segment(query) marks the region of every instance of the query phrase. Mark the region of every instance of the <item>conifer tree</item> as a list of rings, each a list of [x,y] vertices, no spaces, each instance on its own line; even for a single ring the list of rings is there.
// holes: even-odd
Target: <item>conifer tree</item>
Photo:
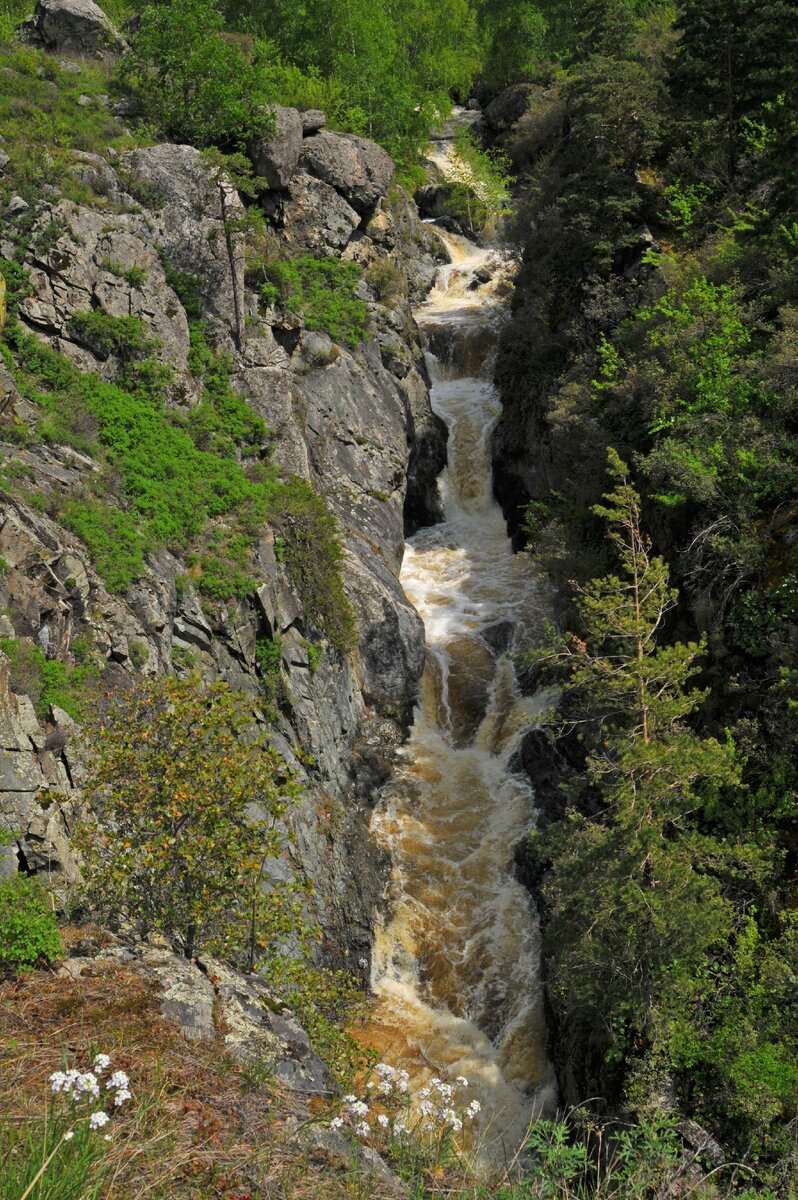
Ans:
[[[593,820],[572,811],[538,840],[538,851],[551,865],[544,891],[551,910],[547,931],[551,983],[565,1019],[574,1026],[601,1027],[599,1037],[609,1054],[627,1053],[633,1040],[642,1037],[666,974],[675,967],[694,969],[731,928],[732,913],[715,876],[701,869],[713,851],[697,829],[694,816],[705,793],[740,781],[731,746],[698,735],[687,722],[704,696],[691,685],[703,647],[696,643],[665,645],[662,639],[666,617],[677,600],[664,560],[654,555],[641,527],[639,498],[616,451],[609,451],[614,486],[594,512],[606,520],[618,571],[593,581],[577,592],[581,634],[567,634],[548,649],[548,657],[567,671],[563,687],[567,720],[581,731],[588,749],[587,777],[600,802],[600,815]]]

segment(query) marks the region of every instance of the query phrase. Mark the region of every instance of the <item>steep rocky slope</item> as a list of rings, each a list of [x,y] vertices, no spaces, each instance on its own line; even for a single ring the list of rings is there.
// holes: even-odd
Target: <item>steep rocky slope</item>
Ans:
[[[263,681],[257,646],[265,641],[279,649],[279,711],[274,728],[278,747],[303,784],[303,800],[295,821],[294,866],[313,882],[331,957],[363,971],[370,955],[370,915],[380,887],[362,816],[407,719],[423,664],[423,629],[397,581],[406,528],[437,519],[435,481],[445,454],[444,435],[430,408],[423,354],[408,302],[431,285],[439,248],[402,191],[391,187],[392,162],[378,146],[324,130],[324,115],[282,109],[271,141],[252,149],[255,171],[271,184],[256,203],[267,215],[270,241],[281,255],[334,257],[360,265],[390,264],[391,289],[371,288],[362,275],[357,289],[368,310],[368,336],[350,347],[263,302],[246,262],[247,200],[190,146],[158,145],[117,153],[69,152],[68,172],[80,185],[80,203],[52,187],[34,203],[12,195],[0,228],[0,255],[28,272],[17,303],[20,325],[83,371],[116,381],[125,368],[125,349],[88,335],[79,313],[137,319],[170,373],[166,408],[187,416],[200,402],[201,385],[191,347],[190,320],[201,319],[208,344],[226,356],[230,385],[267,424],[276,467],[309,482],[336,516],[345,546],[344,578],[356,620],[356,648],[344,655],[321,641],[285,566],[279,537],[264,525],[246,567],[256,587],[240,598],[210,600],[198,592],[193,561],[177,549],[160,548],[128,590],[108,590],[85,544],[58,519],[66,500],[93,496],[102,468],[91,452],[92,430],[86,430],[86,450],[47,435],[42,412],[5,367],[0,374],[3,476],[0,494],[0,637],[31,642],[51,662],[76,665],[76,644],[113,688],[135,671],[197,670],[261,697]],[[21,866],[73,879],[76,867],[68,842],[80,780],[68,714],[26,693],[26,680],[5,665],[0,673],[3,749],[0,813],[18,838],[4,853],[5,871]],[[60,42],[48,3],[48,45],[76,73],[74,13]],[[190,278],[201,311],[190,313],[178,281]]]

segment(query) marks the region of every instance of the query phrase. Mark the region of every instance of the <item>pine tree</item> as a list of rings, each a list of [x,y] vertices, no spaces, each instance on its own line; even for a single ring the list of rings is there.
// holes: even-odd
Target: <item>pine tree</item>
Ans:
[[[691,685],[703,647],[696,643],[664,645],[662,639],[666,617],[677,601],[664,560],[655,556],[641,527],[639,498],[617,453],[609,451],[614,486],[594,512],[606,520],[619,569],[578,590],[581,634],[569,634],[549,648],[549,659],[567,670],[563,690],[568,723],[581,730],[587,747],[587,777],[600,802],[600,816],[590,819],[573,811],[538,839],[538,852],[551,864],[544,892],[551,909],[547,935],[551,985],[566,1022],[602,1043],[607,1054],[621,1055],[645,1037],[647,1023],[669,971],[698,968],[712,947],[727,938],[733,915],[715,876],[700,868],[718,851],[699,834],[694,817],[707,791],[735,785],[740,780],[731,747],[697,735],[687,722],[705,695]]]
[[[673,73],[673,93],[695,120],[705,123],[708,113],[722,129],[725,146],[724,155],[729,176],[734,178],[749,121],[769,123],[780,141],[793,137],[798,89],[798,8],[787,0],[683,0],[676,25],[682,37]]]

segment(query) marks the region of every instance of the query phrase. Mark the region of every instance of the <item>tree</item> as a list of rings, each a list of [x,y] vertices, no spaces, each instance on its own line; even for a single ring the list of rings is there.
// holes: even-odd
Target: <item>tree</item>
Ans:
[[[111,698],[105,710],[85,725],[84,740],[92,759],[85,795],[89,806],[77,837],[85,858],[85,897],[93,909],[115,921],[131,922],[141,936],[159,929],[189,957],[206,943],[254,966],[267,950],[302,933],[297,887],[269,885],[269,864],[284,854],[289,840],[284,820],[299,791],[267,737],[256,730],[246,700],[220,681],[204,688],[196,677],[181,681],[169,677],[138,680],[131,689]]]
[[[673,71],[673,93],[698,126],[705,125],[708,114],[723,132],[725,165],[730,177],[735,178],[741,149],[752,132],[751,122],[771,128],[777,142],[793,142],[798,100],[798,14],[793,3],[778,0],[682,0],[677,25],[681,40]],[[770,157],[776,146],[770,145]]]
[[[723,859],[723,851],[700,834],[696,818],[707,792],[735,785],[740,781],[732,747],[697,735],[687,722],[704,695],[691,686],[702,644],[662,644],[665,619],[677,600],[665,562],[654,555],[641,527],[639,499],[617,454],[610,450],[610,470],[615,485],[595,511],[606,521],[619,570],[577,589],[581,633],[567,634],[537,656],[564,668],[564,721],[580,731],[587,748],[586,777],[600,801],[600,814],[593,819],[573,811],[538,838],[538,852],[551,866],[544,892],[551,909],[547,932],[550,978],[564,1022],[602,1044],[607,1055],[619,1057],[646,1036],[648,1023],[669,972],[697,969],[712,949],[728,936],[734,913],[709,862]]]
[[[267,132],[274,121],[264,104],[265,98],[255,66],[234,43],[223,37],[224,19],[212,0],[171,0],[167,3],[144,8],[131,50],[122,58],[118,72],[121,83],[136,94],[145,117],[159,127],[168,137],[202,147],[223,143],[240,145],[248,135]]]

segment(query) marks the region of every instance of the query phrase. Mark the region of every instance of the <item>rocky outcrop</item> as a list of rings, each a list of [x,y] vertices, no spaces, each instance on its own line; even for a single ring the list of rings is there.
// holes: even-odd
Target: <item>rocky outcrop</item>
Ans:
[[[321,130],[326,124],[326,115],[323,111],[316,109],[311,109],[300,113],[302,126],[303,136],[309,136]]]
[[[527,111],[533,97],[537,90],[533,84],[518,83],[507,88],[498,94],[485,108],[482,118],[485,125],[495,133],[502,132],[508,129],[518,121]]]
[[[27,44],[63,55],[107,59],[121,53],[125,48],[124,40],[104,12],[91,0],[38,0],[33,16],[19,27],[19,35]]]
[[[71,497],[92,496],[101,480],[92,456],[30,435],[41,416],[4,372],[0,378],[0,406],[14,438],[0,444],[0,455],[26,483],[0,495],[0,606],[11,615],[1,633],[72,665],[75,639],[87,639],[104,683],[112,687],[135,670],[154,672],[195,668],[260,698],[259,639],[280,639],[281,710],[274,724],[275,745],[302,785],[302,800],[291,815],[294,839],[284,871],[312,881],[328,961],[367,974],[373,913],[381,888],[378,863],[368,843],[366,817],[410,716],[423,664],[423,628],[397,581],[405,529],[438,517],[435,481],[446,451],[442,427],[431,411],[422,349],[408,303],[432,284],[439,248],[406,197],[385,198],[393,167],[385,152],[365,141],[318,132],[320,116],[312,115],[302,148],[330,138],[349,147],[349,167],[326,181],[301,165],[284,188],[272,188],[260,199],[284,255],[341,255],[366,267],[384,261],[399,284],[391,294],[374,292],[365,273],[359,290],[368,312],[369,335],[361,346],[350,348],[263,303],[248,273],[240,218],[246,214],[242,198],[189,146],[163,144],[112,156],[74,154],[72,167],[98,204],[79,204],[51,195],[29,209],[7,210],[0,252],[11,258],[22,244],[30,282],[19,303],[22,325],[84,369],[113,380],[122,365],[118,354],[88,337],[82,312],[137,319],[160,360],[173,369],[168,403],[187,411],[197,402],[199,383],[190,370],[188,317],[176,279],[189,280],[208,341],[228,352],[233,386],[270,427],[276,465],[309,481],[336,515],[345,545],[345,583],[357,617],[358,647],[344,659],[328,647],[310,664],[307,616],[266,527],[247,567],[259,584],[253,595],[221,604],[204,603],[181,556],[163,548],[124,597],[108,594],[83,543],[51,517]],[[0,815],[18,836],[5,865],[44,870],[68,882],[76,870],[67,839],[79,800],[79,773],[62,714],[33,708],[18,669],[6,702],[15,722],[3,734],[11,758],[0,794]],[[34,495],[49,497],[42,512],[31,505]]]
[[[387,193],[394,171],[394,163],[388,154],[373,142],[353,135],[342,135],[323,131],[304,141],[300,163],[304,170],[331,185],[355,210],[362,213],[374,205],[379,198]]]
[[[295,173],[302,148],[304,121],[296,109],[275,105],[269,110],[274,121],[274,132],[268,137],[255,139],[250,146],[249,154],[256,175],[263,177],[271,188],[285,189]]]

